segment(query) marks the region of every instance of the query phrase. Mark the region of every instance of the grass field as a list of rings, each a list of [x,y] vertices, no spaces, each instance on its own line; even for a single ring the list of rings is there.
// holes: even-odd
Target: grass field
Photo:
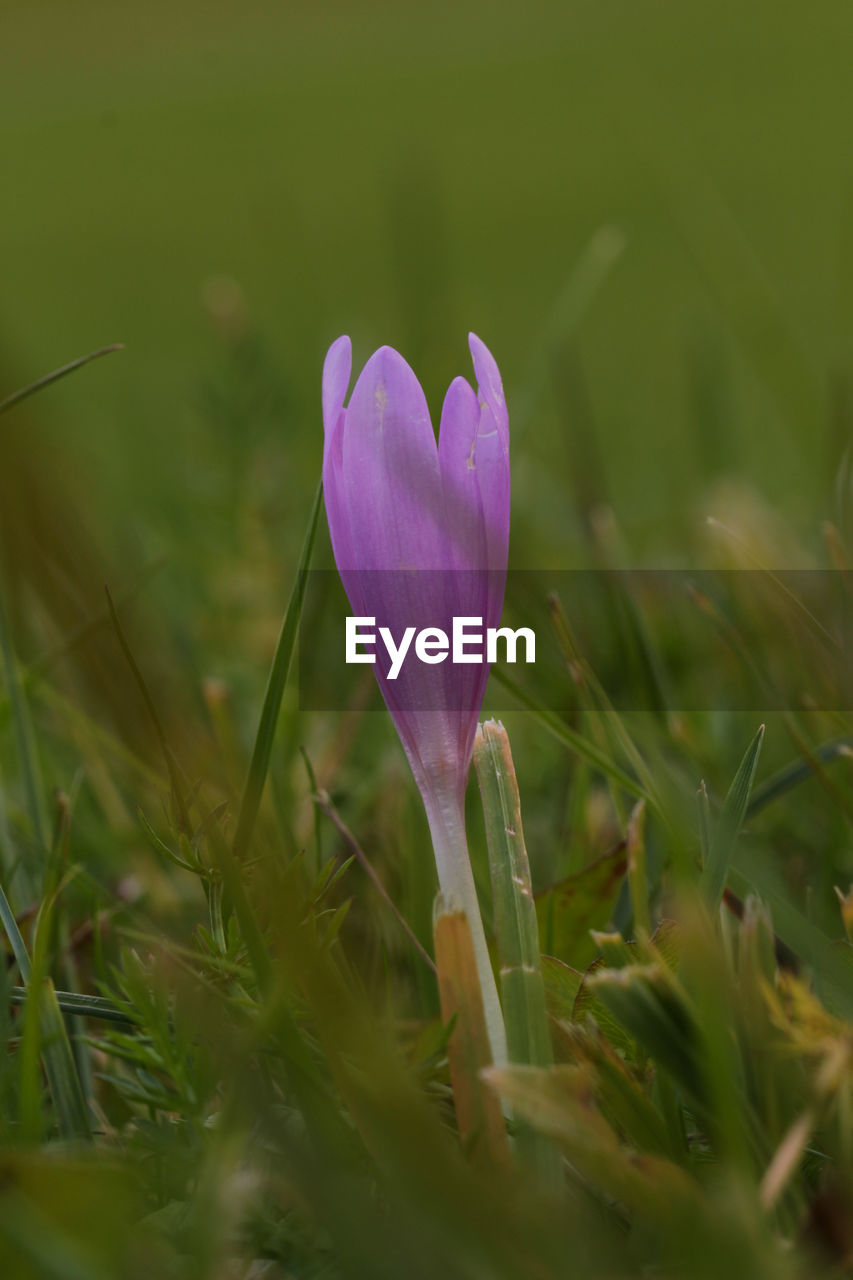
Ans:
[[[18,1279],[273,1277],[837,1277],[853,1268],[853,731],[845,675],[853,382],[853,178],[849,142],[853,25],[841,3],[484,2],[136,5],[7,0],[0,14],[0,246],[0,399],[97,347],[124,345],[0,412],[0,943],[4,957],[0,1031],[0,1273]],[[521,939],[548,1001],[537,1049],[484,1077],[456,1052],[477,1012],[446,1018],[433,968],[436,872],[423,807],[392,724],[367,677],[344,677],[339,708],[303,711],[289,636],[322,464],[320,374],[329,343],[351,333],[356,369],[384,342],[402,351],[421,379],[435,418],[450,379],[469,373],[468,330],[485,339],[500,365],[509,407],[513,478],[508,614],[541,619],[539,674],[513,693],[493,675],[482,716],[499,711],[512,741],[538,925]],[[595,629],[561,571],[590,570],[617,584],[624,568],[669,570],[693,612],[691,624],[639,588],[595,600]],[[481,803],[471,777],[467,833],[487,931],[500,970],[508,938]],[[825,570],[817,618],[767,570]],[[334,567],[321,508],[309,564]],[[523,995],[503,992],[508,1026],[535,1016]],[[721,570],[719,593],[689,595],[690,574]]]

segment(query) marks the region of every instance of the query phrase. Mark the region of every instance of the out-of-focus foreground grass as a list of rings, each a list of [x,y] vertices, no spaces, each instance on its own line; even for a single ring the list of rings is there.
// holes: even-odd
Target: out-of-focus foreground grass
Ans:
[[[541,710],[508,713],[537,899],[557,1069],[510,1072],[498,1081],[519,1136],[520,1165],[510,1174],[457,1136],[435,979],[313,795],[340,814],[428,952],[435,877],[423,816],[392,729],[356,679],[341,713],[300,713],[293,679],[286,690],[254,840],[235,867],[230,852],[269,670],[320,468],[319,371],[328,342],[350,331],[358,360],[388,341],[411,360],[436,411],[449,378],[466,370],[465,331],[481,333],[500,362],[510,405],[513,458],[512,564],[523,567],[847,567],[851,546],[849,468],[853,262],[849,149],[851,29],[843,4],[525,4],[149,4],[139,8],[32,1],[5,5],[0,23],[0,132],[3,160],[0,397],[84,351],[119,340],[127,346],[0,415],[3,658],[0,685],[0,879],[4,892],[2,1033],[10,1049],[0,1073],[0,1269],[14,1277],[434,1276],[843,1275],[853,1253],[851,718],[805,688],[788,713],[675,712],[680,684],[713,683],[665,615],[616,614],[602,653],[573,654],[556,602],[552,622],[565,651]],[[707,615],[738,663],[753,664],[761,639],[790,625],[791,601],[770,582],[750,614]],[[670,680],[658,713],[609,713],[595,674],[621,657],[639,681]],[[525,1124],[566,1156],[564,1187],[523,1165]],[[490,922],[483,830],[473,796],[470,843]],[[752,789],[743,762],[762,718],[767,727]],[[710,866],[729,883],[722,917]],[[322,521],[314,563],[330,563]]]

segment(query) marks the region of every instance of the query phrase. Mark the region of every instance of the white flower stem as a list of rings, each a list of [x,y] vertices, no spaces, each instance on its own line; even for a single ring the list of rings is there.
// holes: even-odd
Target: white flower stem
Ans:
[[[455,901],[465,912],[471,931],[492,1055],[495,1065],[505,1065],[507,1061],[506,1037],[501,1006],[489,955],[466,839],[463,800],[454,793],[441,795],[435,793],[423,797],[433,843],[441,891],[449,901]]]

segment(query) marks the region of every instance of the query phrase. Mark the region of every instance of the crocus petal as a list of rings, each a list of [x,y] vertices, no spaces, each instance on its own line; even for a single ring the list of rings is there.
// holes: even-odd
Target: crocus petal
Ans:
[[[451,385],[444,400],[439,438],[439,462],[444,493],[449,572],[445,575],[451,615],[486,619],[490,601],[485,522],[476,462],[477,436],[480,427],[481,407],[471,385],[459,376]],[[461,710],[480,709],[488,672],[488,667],[484,664],[448,667],[453,683],[449,691],[449,705]],[[473,739],[472,715],[461,717],[457,727],[456,751],[460,760],[468,760]]]
[[[349,518],[343,494],[342,475],[342,446],[346,415],[343,404],[351,375],[351,341],[345,334],[330,347],[324,365],[322,387],[322,402],[325,435],[323,457],[323,492],[331,541],[337,564],[342,565],[348,561],[346,551],[351,542]],[[342,573],[345,589],[356,614],[361,613],[361,594],[357,575]]]
[[[376,620],[376,628],[389,627],[398,640],[405,627],[451,626],[452,606],[446,595],[447,544],[437,450],[424,394],[411,369],[398,354],[386,346],[374,354],[363,369],[345,412],[338,489],[346,520],[346,533],[333,542],[338,567],[352,606]],[[411,657],[395,680],[389,680],[390,660],[383,646],[378,646],[374,672],[419,782],[456,758],[456,729],[452,724],[450,676],[443,668],[428,667]],[[426,732],[424,716],[429,718],[430,730]]]
[[[388,347],[378,350],[364,366],[347,407],[343,407],[350,374],[349,340],[339,339],[327,355],[323,387],[325,429],[324,482],[330,531],[336,562],[354,613],[374,617],[377,630],[386,625],[398,640],[405,628],[439,627],[450,636],[455,616],[481,617],[486,627],[499,622],[505,582],[509,513],[508,425],[500,378],[494,361],[482,342],[470,335],[478,392],[462,377],[452,382],[443,405],[438,449],[422,389],[404,358]],[[422,793],[440,805],[451,794],[459,804],[465,786],[488,669],[483,663],[426,665],[411,655],[392,681],[390,657],[378,644],[374,672]]]
[[[363,616],[365,612],[364,601],[360,575],[353,569],[343,567],[351,561],[348,549],[353,543],[348,511],[343,494],[342,469],[342,444],[346,421],[346,410],[340,410],[335,426],[325,436],[323,460],[323,493],[331,543],[342,581],[355,616]]]
[[[482,506],[474,459],[480,419],[480,406],[475,393],[465,378],[458,377],[450,384],[442,409],[438,451],[448,535],[448,551],[452,567],[461,570],[483,568],[486,553]]]
[[[370,358],[359,378],[349,403],[343,441],[342,480],[352,533],[349,567],[365,570],[442,569],[446,564],[446,541],[443,528],[441,491],[436,444],[424,394],[413,372],[403,358],[391,348],[383,347]]]
[[[476,473],[481,504],[485,550],[482,563],[488,571],[489,603],[483,614],[487,617],[487,626],[496,626],[502,610],[509,542],[510,482],[509,458],[489,406],[485,405],[481,411],[475,451]]]
[[[486,346],[474,333],[469,333],[469,347],[472,356],[478,387],[478,397],[489,406],[505,448],[508,449],[509,431],[508,416],[501,379],[495,360]]]
[[[337,424],[351,377],[352,351],[350,338],[346,335],[342,335],[330,347],[324,363],[322,383],[322,407],[325,433],[328,438]]]
[[[503,579],[508,557],[510,486],[508,415],[500,375],[495,361],[488,349],[476,335],[471,332],[469,342],[478,384],[478,397],[481,409],[474,456],[482,506],[486,547],[484,565],[490,570],[489,581],[490,590],[487,625],[496,627],[503,606],[504,584]]]

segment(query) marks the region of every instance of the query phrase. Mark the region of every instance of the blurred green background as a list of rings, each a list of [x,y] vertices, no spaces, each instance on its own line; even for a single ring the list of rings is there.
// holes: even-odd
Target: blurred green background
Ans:
[[[382,1200],[341,1161],[335,1142],[305,1147],[286,1044],[267,1092],[265,1035],[289,1002],[220,985],[219,951],[246,966],[241,935],[207,936],[201,879],[168,863],[180,841],[160,744],[103,602],[107,584],[193,800],[196,845],[232,837],[264,689],[321,465],[320,375],[327,345],[343,331],[353,335],[356,367],[382,342],[400,349],[422,380],[435,416],[451,377],[471,371],[465,335],[475,329],[497,357],[509,400],[513,467],[512,566],[522,569],[842,566],[852,541],[849,440],[853,416],[853,21],[843,0],[575,0],[384,2],[5,0],[0,5],[0,398],[84,352],[118,341],[126,346],[0,416],[0,585],[12,616],[0,710],[0,850],[16,916],[32,937],[47,843],[33,817],[48,811],[69,870],[60,917],[80,990],[126,997],[163,1051],[151,1070],[99,1041],[94,1088],[100,1145],[147,1178],[145,1234],[169,1239],[174,1270],[141,1253],[133,1274],[219,1280],[248,1196],[244,1156],[260,1174],[245,1258],[296,1258],[288,1275],[326,1275],[327,1223],[352,1276],[455,1275],[580,1273],[624,1276],[621,1235],[573,1192],[571,1216],[473,1176],[462,1196],[429,1144],[450,1117],[441,1046],[420,1038],[438,1013],[436,982],[357,865],[320,893],[313,874],[341,865],[350,847],[313,809],[314,782],[331,796],[421,941],[430,947],[435,874],[422,807],[388,715],[365,713],[373,683],[353,680],[346,709],[301,715],[293,676],[286,690],[247,885],[287,984],[308,983],[295,1041],[324,1080],[313,1020],[332,1043],[346,1020],[311,968],[335,928],[358,987],[398,1018],[393,1051],[352,1018],[393,1156]],[[580,681],[574,653],[545,670],[550,718],[509,712],[535,890],[586,872],[624,836],[629,803],[599,768],[603,754],[664,799],[648,816],[648,898],[657,921],[677,877],[693,877],[700,855],[699,779],[715,814],[763,714],[720,707],[719,686],[666,608],[651,616],[621,616]],[[850,717],[803,691],[795,713],[768,715],[755,808],[730,866],[735,893],[761,892],[782,942],[822,980],[849,957],[851,875]],[[802,1276],[752,1234],[764,1214],[725,1143],[751,1113],[723,1071],[713,1195],[701,1231],[675,1207],[663,1233],[711,1277]],[[89,1275],[18,1204],[52,1200],[109,1253],[118,1208],[101,1211],[101,1183],[69,1166],[62,1195],[16,1155],[17,1200],[0,1158],[0,1240],[28,1250],[34,1276]],[[788,619],[773,589],[703,626],[765,675],[754,633],[786,640]],[[658,679],[658,657],[677,690],[659,713],[602,717],[594,673],[615,663],[625,685]],[[699,1000],[709,1044],[730,1047],[730,920],[719,947],[701,952]],[[589,924],[633,928],[626,882],[583,899],[564,961],[585,967],[595,951]],[[43,1133],[38,1075],[17,1051],[0,1070],[0,1105],[30,1088],[29,1137]],[[773,1110],[763,1026],[743,1004],[758,1106]],[[807,1167],[783,1231],[786,1251],[816,1200],[817,1173]],[[759,1170],[805,1097],[796,1080],[766,1131]],[[468,836],[481,891],[489,880],[483,825],[471,786]],[[850,1034],[843,1030],[846,1071],[839,1140],[849,1178]],[[705,1167],[704,1137],[688,1151],[678,1110],[667,1119],[687,1165]],[[708,711],[675,715],[679,687],[700,687]],[[498,1270],[515,1212],[525,1222],[521,1252]],[[583,1260],[585,1234],[616,1260],[602,1273]],[[18,678],[33,718],[32,743],[13,704]],[[394,1094],[400,1038],[409,1038],[404,1091]],[[201,867],[215,932],[215,866]],[[174,984],[177,957],[191,957],[192,982]],[[323,519],[314,564],[332,563]],[[736,539],[708,530],[708,514],[734,529]],[[643,1256],[643,1219],[628,1246]],[[418,1130],[423,1091],[432,1123]],[[169,1014],[173,985],[187,1009]]]
[[[247,750],[321,462],[320,375],[326,347],[342,331],[353,335],[356,367],[382,342],[401,349],[423,381],[435,418],[450,378],[470,371],[466,332],[477,330],[499,360],[510,404],[513,466],[512,565],[523,568],[590,567],[605,562],[667,566],[731,564],[726,540],[706,536],[709,512],[733,527],[765,565],[827,565],[820,529],[826,517],[850,538],[845,458],[853,411],[853,80],[853,26],[844,3],[547,3],[206,3],[5,3],[0,41],[0,130],[2,137],[0,395],[105,342],[127,346],[4,415],[0,523],[22,658],[48,653],[103,615],[103,583],[120,599],[132,642],[175,725],[205,723],[204,677],[223,678]],[[109,626],[101,626],[56,672],[74,702],[157,759],[147,721]],[[532,819],[548,823],[564,754],[523,721],[519,768]],[[728,748],[709,768],[723,786],[756,726],[724,719]],[[404,766],[389,723],[369,717],[360,740],[385,740],[388,760]],[[315,721],[286,735],[278,776],[290,750]],[[324,527],[315,564],[332,563]]]
[[[36,418],[41,463],[74,480],[76,516],[126,558],[204,548],[204,503],[227,507],[236,457],[265,450],[262,485],[284,565],[290,565],[320,457],[319,376],[326,345],[343,330],[353,334],[358,362],[383,341],[399,347],[419,372],[436,412],[449,377],[467,369],[466,330],[476,329],[497,354],[515,416],[516,563],[575,563],[577,524],[567,500],[582,476],[592,498],[611,501],[636,553],[669,554],[699,515],[715,474],[734,470],[796,521],[807,522],[828,496],[849,426],[853,268],[851,148],[853,26],[845,3],[606,1],[491,6],[483,3],[147,3],[7,3],[0,18],[0,127],[3,163],[0,379],[6,391],[103,342],[124,341],[128,350],[31,403],[24,432]],[[210,412],[210,386],[220,390],[234,308],[245,310],[281,399],[223,422]]]
[[[156,761],[156,744],[104,611],[103,584],[109,583],[174,734],[211,726],[209,676],[225,681],[243,754],[249,747],[321,460],[320,375],[326,347],[342,331],[353,335],[356,367],[384,341],[401,349],[422,379],[436,419],[447,382],[470,367],[465,334],[477,330],[498,358],[510,403],[513,464],[512,566],[526,568],[732,565],[731,543],[706,532],[710,512],[748,543],[735,565],[827,566],[820,524],[829,518],[849,541],[847,444],[853,419],[852,26],[844,3],[530,3],[522,5],[377,3],[71,5],[32,0],[3,6],[0,87],[4,198],[1,203],[0,395],[99,345],[120,340],[127,346],[4,415],[0,527],[23,661],[85,637],[54,671],[72,701]],[[565,753],[522,718],[512,728],[531,822],[543,823],[543,850],[564,807]],[[321,759],[321,779],[346,787],[345,763],[367,789],[379,740],[394,778],[406,773],[390,724],[380,715],[361,724],[355,746]],[[716,718],[702,767],[723,788],[754,729],[754,717]],[[327,741],[320,721],[289,720],[274,778],[290,777],[310,821],[298,741]],[[770,734],[766,754],[782,763],[787,739]],[[314,563],[332,563],[324,527]],[[200,773],[213,765],[188,745]]]

